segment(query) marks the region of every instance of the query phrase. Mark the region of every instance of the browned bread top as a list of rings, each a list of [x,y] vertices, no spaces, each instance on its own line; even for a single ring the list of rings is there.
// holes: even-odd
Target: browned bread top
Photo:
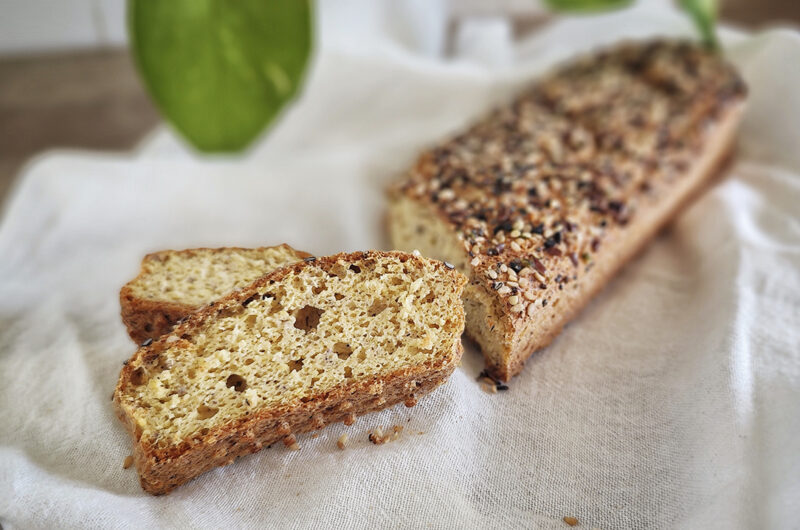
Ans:
[[[313,258],[277,270],[189,316],[169,334],[138,350],[123,369],[113,397],[117,412],[135,440],[134,460],[147,490],[160,494],[216,464],[290,435],[405,400],[412,405],[415,398],[441,383],[460,361],[464,315],[460,297],[466,279],[450,265],[405,253],[372,251]],[[226,451],[219,453],[217,446],[224,438]]]

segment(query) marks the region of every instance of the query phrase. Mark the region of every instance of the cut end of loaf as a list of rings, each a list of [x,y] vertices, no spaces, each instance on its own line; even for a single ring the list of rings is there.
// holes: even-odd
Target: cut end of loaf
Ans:
[[[154,460],[194,459],[194,448],[213,444],[234,432],[246,431],[252,444],[266,445],[296,432],[302,432],[400,402],[410,402],[442,382],[460,361],[464,314],[460,298],[466,279],[440,262],[400,252],[363,252],[313,259],[280,269],[189,317],[172,332],[137,352],[122,372],[114,398],[120,416],[137,441],[137,466],[149,491],[162,492],[171,480],[153,479]],[[256,445],[250,445],[243,451],[251,452]]]
[[[126,325],[132,339],[138,343],[148,339],[154,339],[169,331],[177,321],[210,302],[249,284],[258,278],[278,268],[301,260],[310,255],[285,245],[249,249],[241,248],[202,248],[177,251],[169,250],[149,254],[143,259],[139,275],[123,287],[120,294],[123,321]]]

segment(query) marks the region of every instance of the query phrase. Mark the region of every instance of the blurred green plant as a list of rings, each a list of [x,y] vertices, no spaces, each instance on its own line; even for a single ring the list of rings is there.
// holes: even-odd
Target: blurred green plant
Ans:
[[[698,30],[705,45],[715,50],[718,45],[715,28],[718,6],[718,0],[677,0],[678,5],[687,12]],[[630,5],[635,0],[543,0],[550,8],[557,11],[574,12],[594,12],[621,8]]]
[[[128,26],[133,57],[146,87],[164,117],[198,150],[206,152],[235,152],[246,148],[274,119],[300,88],[312,49],[312,0],[128,0]],[[692,18],[707,46],[716,47],[715,25],[718,0],[675,0]],[[553,10],[571,12],[593,12],[625,7],[635,0],[544,0]]]
[[[312,14],[309,0],[128,0],[128,19],[131,48],[135,62],[150,94],[164,117],[197,149],[207,152],[239,151],[249,145],[278,114],[280,110],[298,91],[311,53]]]

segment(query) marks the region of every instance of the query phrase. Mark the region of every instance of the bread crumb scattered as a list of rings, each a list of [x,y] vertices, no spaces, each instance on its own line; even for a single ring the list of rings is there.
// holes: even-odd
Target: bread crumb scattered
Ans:
[[[579,522],[577,518],[569,516],[565,516],[564,515],[563,520],[566,524],[570,526],[574,526],[578,525]]]
[[[345,433],[340,436],[337,441],[337,446],[340,450],[344,450],[346,448],[349,438],[347,434]]]
[[[376,445],[381,445],[388,442],[397,440],[400,436],[400,434],[403,430],[403,426],[399,425],[394,425],[392,428],[391,433],[384,434],[382,427],[376,427],[370,432],[369,437],[370,442]]]
[[[481,387],[484,392],[491,394],[496,394],[497,392],[497,386],[493,383],[491,383],[481,382]]]
[[[123,465],[123,469],[127,469],[131,467],[133,463],[133,457],[132,455],[128,455],[125,459]]]
[[[286,436],[283,440],[284,445],[289,449],[293,451],[296,451],[300,449],[295,436],[293,434]]]

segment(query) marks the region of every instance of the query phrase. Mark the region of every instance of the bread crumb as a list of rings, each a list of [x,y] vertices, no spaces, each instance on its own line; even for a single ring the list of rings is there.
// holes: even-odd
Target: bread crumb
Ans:
[[[382,427],[376,427],[370,432],[369,437],[370,442],[376,445],[381,445],[388,442],[397,440],[400,436],[400,434],[403,430],[403,426],[395,424],[392,428],[391,433],[384,434]]]
[[[368,438],[370,442],[376,445],[381,445],[386,443],[387,439],[384,435],[383,431],[381,427],[375,427],[369,434]]]
[[[319,433],[315,433],[311,435],[310,438],[314,439],[319,437]]]
[[[131,467],[133,463],[133,457],[132,455],[128,455],[125,459],[123,465],[123,469],[127,469]]]
[[[570,526],[574,526],[578,525],[579,522],[577,518],[569,516],[565,516],[564,518],[563,516],[563,520],[566,524]]]
[[[482,381],[481,386],[482,390],[487,393],[491,394],[495,394],[498,392],[496,384],[492,383],[491,384],[483,382]]]
[[[344,450],[346,447],[348,442],[349,436],[345,433],[338,438],[337,442],[337,446],[340,450]]]
[[[300,449],[294,434],[290,434],[283,439],[283,442],[286,447],[293,451],[296,451]]]

